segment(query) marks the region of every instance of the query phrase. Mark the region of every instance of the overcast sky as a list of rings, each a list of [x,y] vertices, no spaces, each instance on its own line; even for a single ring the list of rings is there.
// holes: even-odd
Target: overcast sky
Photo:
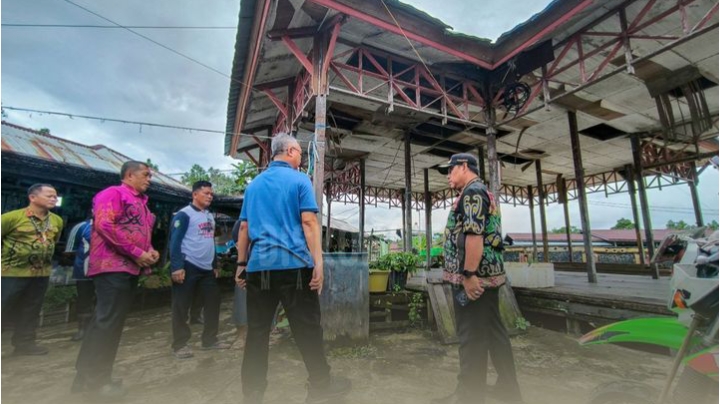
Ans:
[[[229,79],[122,29],[56,28],[20,28],[3,26],[2,31],[2,105],[155,123],[221,130],[225,128]],[[90,145],[103,144],[135,159],[151,158],[166,173],[186,172],[194,163],[227,169],[233,160],[223,155],[224,135],[163,129],[7,111],[7,121],[35,129],[48,128],[54,135]],[[193,26],[236,27],[240,1],[236,0],[164,0],[142,1],[77,0],[76,3],[120,24],[134,26]],[[485,0],[481,9],[476,3],[462,0],[425,0],[407,2],[451,25],[457,31],[493,40],[543,9],[548,2],[532,0],[517,1]],[[143,29],[139,32],[226,75],[230,74],[236,32],[235,28],[209,30]],[[2,0],[2,23],[110,25],[109,23],[63,0]],[[661,228],[670,219],[694,222],[688,187],[683,185],[650,192],[654,227]],[[609,228],[621,217],[631,217],[628,196],[624,194],[605,199],[604,195],[591,195],[590,214],[593,228]],[[702,204],[708,221],[718,217],[718,174],[710,167],[701,177]],[[367,229],[400,228],[401,218],[399,209],[368,208]],[[504,229],[511,232],[530,231],[527,207],[503,206]],[[333,214],[357,225],[357,206],[333,205]],[[554,204],[548,208],[549,228],[564,226],[561,206]],[[434,211],[433,227],[439,231],[444,224],[447,211]],[[573,224],[579,225],[577,206],[573,202],[571,212]]]

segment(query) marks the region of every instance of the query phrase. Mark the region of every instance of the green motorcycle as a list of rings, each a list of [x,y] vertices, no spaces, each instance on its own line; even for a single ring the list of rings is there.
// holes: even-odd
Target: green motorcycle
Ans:
[[[639,382],[625,381],[615,381],[598,386],[592,393],[588,404],[693,404],[718,403],[718,250],[717,231],[701,246],[690,242],[684,256],[695,253],[695,262],[674,264],[671,282],[671,292],[668,307],[679,314],[677,318],[648,318],[634,319],[611,324],[594,330],[580,338],[580,344],[585,345],[616,343],[644,343],[668,348],[677,352],[662,391],[658,394],[655,388]],[[677,382],[673,383],[681,366],[682,372]]]

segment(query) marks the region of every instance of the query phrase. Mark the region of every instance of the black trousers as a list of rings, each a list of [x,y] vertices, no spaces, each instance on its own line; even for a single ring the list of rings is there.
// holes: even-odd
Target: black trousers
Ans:
[[[11,340],[13,347],[33,346],[36,340],[36,330],[38,325],[40,313],[49,282],[49,277],[2,277],[1,284],[1,291],[2,317],[13,322],[14,332]]]
[[[462,306],[453,298],[456,321],[456,328],[460,344],[459,353],[460,371],[458,377],[458,391],[463,394],[469,394],[474,397],[483,397],[486,389],[488,361],[488,353],[499,376],[494,391],[508,399],[513,400],[521,399],[511,345],[507,332],[501,320],[499,309],[499,290],[487,288],[479,299],[469,302],[466,306]]]
[[[78,319],[92,316],[93,312],[95,296],[95,287],[92,279],[83,279],[81,280],[76,280],[77,299],[76,304],[76,312]]]
[[[185,279],[182,284],[172,283],[172,321],[173,339],[172,348],[176,350],[181,348],[187,344],[191,336],[191,332],[188,322],[188,314],[191,306],[197,295],[201,295],[204,303],[204,322],[202,340],[202,346],[210,346],[216,343],[219,324],[220,300],[220,292],[213,270],[203,270],[186,261],[184,265],[185,273]]]
[[[93,277],[97,300],[93,317],[86,331],[76,363],[77,377],[89,387],[99,387],[110,382],[114,363],[119,345],[125,321],[135,296],[138,282],[138,276],[123,272],[116,272],[97,275]]]
[[[302,356],[309,375],[309,383],[323,382],[329,378],[330,368],[326,360],[323,344],[323,332],[320,322],[321,317],[318,292],[310,290],[309,283],[312,277],[312,269],[297,269],[247,273],[247,304],[248,326],[245,349],[241,372],[243,392],[247,395],[265,391],[267,384],[269,337],[274,316],[279,302],[281,302],[287,314],[294,339]]]

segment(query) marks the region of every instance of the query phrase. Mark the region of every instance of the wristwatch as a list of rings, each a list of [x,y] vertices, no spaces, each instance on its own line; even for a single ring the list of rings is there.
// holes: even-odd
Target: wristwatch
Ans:
[[[463,270],[462,273],[462,274],[465,278],[476,277],[478,276],[478,271],[476,270],[471,271],[467,270]]]
[[[237,262],[237,266],[247,266],[247,262],[245,261],[240,261],[242,262]]]

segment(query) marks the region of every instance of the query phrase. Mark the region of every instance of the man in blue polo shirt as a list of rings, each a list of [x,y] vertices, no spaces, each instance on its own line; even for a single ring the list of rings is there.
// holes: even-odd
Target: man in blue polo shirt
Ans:
[[[320,322],[319,296],[323,285],[323,266],[321,244],[321,230],[317,217],[318,209],[311,182],[306,175],[298,171],[302,157],[302,151],[296,139],[286,133],[273,136],[271,147],[273,161],[266,170],[252,181],[246,190],[240,218],[241,222],[238,244],[238,267],[236,277],[238,285],[247,289],[248,330],[241,374],[245,402],[260,403],[267,386],[269,336],[276,307],[280,301],[287,313],[292,332],[309,374],[307,403],[332,402],[350,391],[350,380],[338,377],[331,377],[323,346],[323,332]]]

